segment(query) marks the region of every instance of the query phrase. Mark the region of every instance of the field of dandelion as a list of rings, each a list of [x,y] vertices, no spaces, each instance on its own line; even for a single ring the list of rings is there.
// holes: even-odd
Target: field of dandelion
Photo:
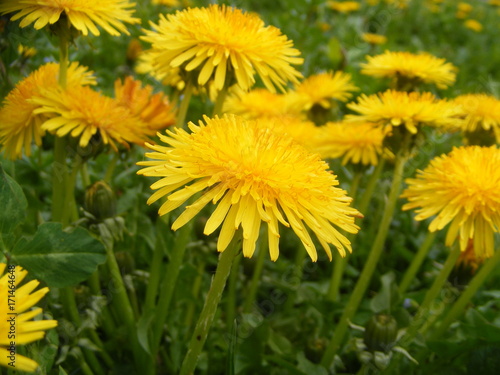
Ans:
[[[497,249],[500,224],[500,43],[500,1],[494,0],[236,1],[168,0],[28,1],[2,0],[0,10],[0,374],[211,374],[496,374],[500,365],[500,253]]]

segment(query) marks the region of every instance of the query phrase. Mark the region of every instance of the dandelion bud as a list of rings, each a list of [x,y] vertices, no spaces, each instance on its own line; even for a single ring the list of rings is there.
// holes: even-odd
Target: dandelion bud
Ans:
[[[364,342],[370,351],[377,351],[386,352],[393,346],[397,336],[397,322],[391,315],[383,314],[376,314],[369,321],[365,329]]]
[[[93,215],[99,220],[115,216],[116,214],[116,198],[114,192],[104,181],[99,181],[88,187],[85,193],[85,209]]]

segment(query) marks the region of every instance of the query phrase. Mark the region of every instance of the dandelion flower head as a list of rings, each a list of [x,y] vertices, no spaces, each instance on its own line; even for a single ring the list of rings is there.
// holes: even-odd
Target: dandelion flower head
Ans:
[[[359,10],[360,8],[360,3],[356,1],[328,1],[327,4],[329,8],[340,13],[348,13]]]
[[[72,26],[84,35],[88,35],[89,32],[96,36],[101,35],[96,25],[97,24],[113,36],[117,36],[122,33],[130,35],[124,23],[135,24],[141,21],[137,18],[132,17],[134,5],[127,0],[108,0],[106,1],[94,0],[4,0],[0,5],[0,14],[5,14],[16,12],[11,18],[12,22],[21,18],[20,27],[24,27],[28,26],[34,22],[34,28],[38,30],[43,28],[48,24],[52,25],[60,20],[63,14],[67,17]]]
[[[288,81],[297,82],[302,75],[291,65],[301,64],[304,60],[299,57],[300,53],[278,28],[271,26],[264,26],[264,22],[255,14],[222,5],[212,5],[205,8],[189,8],[172,14],[160,15],[159,24],[150,23],[154,31],[145,30],[146,35],[141,38],[152,44],[153,67],[159,73],[179,67],[186,74],[185,81],[189,75],[196,79],[192,82],[204,87],[209,81],[214,81],[216,90],[231,86],[234,80],[245,92],[255,84],[255,73],[257,73],[266,87],[274,93],[276,85],[282,92]]]
[[[18,266],[8,266],[4,263],[0,263],[0,366],[12,368],[9,364],[9,360],[10,352],[9,347],[13,339],[9,338],[10,324],[9,318],[13,316],[9,314],[15,313],[15,345],[22,345],[36,341],[43,338],[46,330],[51,329],[57,326],[57,321],[53,320],[39,320],[33,321],[33,318],[41,314],[42,308],[31,308],[37,303],[48,293],[49,289],[45,287],[33,292],[38,287],[39,283],[37,280],[30,281],[21,286],[20,285],[23,280],[27,275],[27,271]],[[38,365],[35,361],[15,353],[15,362],[16,370],[21,371],[33,372],[37,369]],[[15,286],[15,297],[13,298],[9,291],[11,285]],[[14,304],[10,304],[13,300]]]
[[[388,78],[399,79],[401,78],[418,83],[425,83],[434,84],[439,88],[444,89],[451,85],[455,82],[457,68],[455,66],[441,58],[438,58],[430,54],[426,53],[415,54],[407,52],[398,52],[386,51],[385,53],[374,56],[367,56],[368,62],[360,64],[362,69],[360,73],[379,78]]]
[[[128,108],[122,105],[116,100],[105,96],[87,86],[82,86],[64,90],[60,89],[42,91],[39,97],[34,98],[33,102],[41,107],[33,111],[38,114],[44,114],[49,118],[41,125],[42,129],[54,133],[61,138],[67,135],[79,138],[79,147],[86,147],[94,136],[105,145],[109,144],[113,150],[117,151],[116,142],[128,148],[129,143],[143,144],[146,139],[145,134],[149,132],[145,124],[141,124],[141,120],[133,115]]]
[[[315,104],[327,109],[331,107],[331,101],[335,99],[343,102],[348,100],[352,96],[351,92],[359,89],[352,83],[350,74],[339,71],[336,72],[326,72],[313,75],[307,78],[296,86],[295,91],[304,103],[304,109],[307,110],[311,109]]]
[[[387,37],[383,35],[371,33],[363,33],[361,36],[362,40],[366,42],[367,43],[374,45],[379,45],[387,43]]]
[[[161,177],[150,187],[157,190],[148,201],[149,205],[162,197],[168,198],[160,207],[159,214],[163,215],[177,208],[198,192],[203,193],[196,201],[188,205],[183,213],[173,222],[172,229],[176,230],[187,223],[211,201],[217,206],[206,223],[204,234],[209,235],[222,225],[217,244],[218,251],[224,251],[239,227],[243,229],[243,255],[250,258],[254,252],[262,221],[267,224],[270,257],[273,261],[278,258],[280,237],[278,223],[291,228],[300,239],[313,261],[317,260],[316,248],[309,231],[314,233],[331,260],[332,256],[329,244],[333,244],[342,255],[351,250],[350,242],[335,227],[350,233],[356,233],[358,229],[353,220],[362,215],[349,205],[351,201],[344,190],[337,188],[338,181],[318,155],[310,153],[290,137],[271,130],[258,121],[246,120],[238,116],[227,115],[211,119],[207,117],[197,125],[189,123],[192,133],[176,128],[159,137],[168,146],[156,145],[147,145],[154,151],[145,155],[153,161],[138,162],[144,167],[138,173],[147,176]]]
[[[480,259],[492,257],[494,250],[494,233],[498,232],[500,227],[500,172],[500,150],[495,147],[466,146],[453,149],[451,153],[433,159],[428,167],[422,171],[417,171],[417,177],[413,179],[407,179],[408,188],[403,192],[402,197],[407,198],[409,203],[403,206],[403,210],[416,209],[416,220],[422,220],[435,216],[428,227],[431,232],[442,229],[449,224],[446,240],[446,245],[451,246],[458,236],[461,250],[466,251],[469,240],[473,240],[473,245],[476,256]]]
[[[357,103],[349,103],[347,107],[360,114],[356,115],[348,115],[344,118],[348,121],[363,121],[377,123],[386,126],[399,126],[403,125],[407,130],[413,134],[417,133],[419,125],[444,126],[450,126],[458,121],[458,110],[456,105],[449,101],[437,99],[432,93],[426,92],[421,93],[417,92],[406,93],[392,90],[388,90],[384,92],[368,96],[364,94],[360,95],[357,99]]]
[[[31,145],[33,141],[37,146],[41,145],[41,140],[45,132],[40,126],[46,118],[43,114],[37,114],[33,112],[40,106],[30,100],[39,95],[41,89],[53,89],[59,86],[58,82],[59,64],[55,63],[49,63],[42,66],[17,84],[15,88],[7,95],[0,110],[0,142],[7,158],[12,159],[17,159],[22,157],[23,151],[27,156],[31,156]],[[75,61],[68,66],[67,75],[67,88],[77,86],[95,84],[95,79],[92,71],[88,71],[86,67],[79,66]]]
[[[469,29],[476,32],[481,32],[483,29],[483,25],[478,21],[473,19],[469,19],[464,22],[464,26]]]
[[[388,129],[369,122],[330,122],[325,125],[318,128],[317,134],[312,150],[319,153],[324,158],[338,158],[342,157],[342,164],[344,165],[348,163],[368,165],[377,165],[380,157],[383,151],[383,142]]]

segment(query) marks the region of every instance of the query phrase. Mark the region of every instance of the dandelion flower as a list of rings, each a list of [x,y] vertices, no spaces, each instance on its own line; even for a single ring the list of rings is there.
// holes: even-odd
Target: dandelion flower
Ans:
[[[93,136],[97,136],[105,145],[109,144],[113,150],[117,152],[116,141],[127,148],[129,142],[140,144],[144,144],[147,126],[141,123],[140,119],[134,116],[129,110],[114,99],[102,95],[86,86],[64,90],[60,89],[42,91],[40,96],[33,99],[34,103],[41,107],[33,111],[37,114],[44,114],[50,118],[41,125],[43,130],[55,133],[58,137],[63,137],[69,134],[73,137],[79,137],[79,147],[86,147]]]
[[[0,142],[3,146],[6,157],[10,159],[17,159],[22,157],[23,149],[27,156],[31,156],[31,145],[33,140],[37,146],[41,145],[41,139],[45,132],[41,127],[42,122],[47,118],[42,114],[35,114],[34,111],[40,106],[30,101],[32,98],[39,95],[41,89],[49,89],[59,87],[58,82],[59,64],[53,63],[49,63],[42,66],[17,84],[15,88],[7,95],[0,110]],[[75,61],[68,66],[67,75],[67,86],[71,87],[83,85],[95,84],[95,80],[93,76],[93,72],[88,71],[86,67],[79,66]]]
[[[11,368],[9,356],[11,356],[11,342],[15,341],[15,345],[21,345],[33,342],[43,338],[46,330],[51,329],[57,326],[57,321],[53,320],[42,320],[32,321],[32,319],[42,313],[42,308],[30,309],[50,290],[46,287],[32,293],[40,283],[35,279],[21,286],[19,285],[28,273],[19,266],[8,266],[4,263],[0,263],[0,365]],[[37,369],[38,365],[35,361],[15,353],[15,370],[22,371],[33,372]],[[9,338],[9,333],[11,329],[11,321],[13,318],[15,322],[15,340]],[[12,289],[15,293],[9,293]],[[10,288],[15,285],[15,289]]]
[[[299,103],[299,96],[293,93],[289,94],[284,94],[274,93],[266,89],[259,88],[246,92],[240,90],[236,90],[226,98],[223,111],[229,113],[239,115],[249,119],[253,119],[265,117],[277,117],[287,115],[298,115],[302,109]]]
[[[222,225],[217,245],[218,252],[224,251],[240,226],[243,231],[243,254],[247,257],[252,257],[262,221],[267,223],[270,257],[274,262],[279,256],[279,223],[292,228],[304,245],[312,260],[317,261],[316,247],[308,231],[314,233],[331,260],[332,256],[329,244],[333,244],[342,255],[351,250],[350,242],[334,226],[350,233],[356,233],[358,229],[353,220],[362,215],[348,204],[352,201],[344,190],[337,188],[338,181],[318,155],[310,153],[287,135],[282,135],[262,125],[261,120],[254,121],[232,115],[211,119],[205,116],[198,126],[190,122],[191,135],[182,129],[167,130],[167,136],[160,135],[160,139],[168,146],[148,145],[154,152],[145,155],[154,160],[137,163],[145,167],[137,173],[147,176],[162,177],[150,187],[157,190],[148,201],[148,205],[163,197],[167,198],[158,211],[163,215],[177,208],[198,192],[203,193],[196,201],[188,206],[172,225],[172,229],[176,230],[187,223],[211,201],[217,206],[205,225],[204,234],[209,235]]]
[[[404,79],[416,83],[427,83],[434,84],[439,88],[444,89],[451,85],[455,82],[457,68],[450,63],[446,63],[445,59],[438,58],[427,53],[414,54],[407,52],[396,52],[386,51],[385,53],[374,56],[367,56],[368,63],[360,64],[362,69],[361,73],[367,75],[382,78]]]
[[[423,220],[436,215],[428,227],[431,232],[442,229],[450,223],[446,238],[446,245],[451,246],[458,236],[461,250],[466,251],[469,240],[473,240],[473,246],[477,257],[481,259],[492,257],[494,249],[494,233],[499,231],[500,225],[500,172],[500,150],[494,146],[490,147],[468,146],[453,149],[451,153],[433,159],[428,167],[422,171],[418,171],[416,179],[407,179],[408,188],[403,192],[402,197],[407,198],[409,202],[403,206],[403,210],[416,209],[416,220]]]
[[[464,26],[469,29],[476,32],[481,32],[483,28],[482,24],[476,20],[472,19],[469,19],[464,22]]]
[[[281,116],[270,117],[266,117],[266,121],[261,121],[258,123],[282,135],[289,135],[299,144],[310,150],[314,147],[316,137],[319,128],[312,121],[306,120],[303,116],[293,115],[279,115]]]
[[[363,33],[361,36],[362,40],[366,42],[367,43],[374,45],[379,45],[387,43],[387,38],[386,36],[372,33]]]
[[[359,113],[359,115],[348,115],[344,118],[348,121],[366,121],[391,126],[399,126],[404,125],[409,132],[416,134],[418,125],[447,126],[451,126],[457,122],[458,110],[456,106],[452,102],[437,99],[432,93],[426,92],[422,93],[414,92],[409,93],[390,90],[384,91],[386,92],[368,96],[363,94],[357,99],[357,103],[350,103],[346,106],[354,111]]]
[[[360,4],[356,1],[328,1],[327,4],[330,8],[331,9],[336,11],[340,13],[349,13],[360,9]]]
[[[214,81],[216,90],[231,86],[233,77],[241,88],[246,91],[255,83],[255,71],[259,75],[264,84],[269,90],[275,92],[275,85],[282,90],[288,81],[297,82],[301,74],[290,65],[301,64],[303,59],[298,57],[300,53],[280,30],[272,26],[264,26],[264,22],[256,15],[222,5],[212,5],[206,8],[191,8],[167,15],[161,15],[158,25],[151,23],[152,28],[156,31],[145,31],[146,35],[141,38],[152,44],[152,52],[154,56],[153,67],[160,73],[179,67],[186,76],[193,75],[198,85],[204,86],[210,81]]]
[[[351,78],[350,74],[338,71],[339,72],[326,72],[313,75],[309,77],[296,86],[295,91],[301,98],[304,103],[304,109],[308,110],[317,105],[327,109],[331,107],[331,102],[333,99],[338,100],[343,102],[348,100],[352,96],[350,92],[358,90],[356,86],[352,84]]]
[[[88,35],[89,30],[93,35],[101,35],[96,25],[100,26],[110,34],[116,36],[122,33],[130,35],[123,22],[132,24],[139,23],[140,19],[132,17],[133,9],[135,5],[127,0],[108,0],[106,1],[94,0],[5,0],[0,5],[0,14],[17,13],[11,17],[12,22],[21,18],[20,27],[24,27],[28,26],[34,22],[34,28],[38,30],[43,28],[48,24],[54,24],[63,16],[67,17],[72,26],[84,35]]]
[[[149,85],[142,87],[142,83],[129,76],[123,82],[119,79],[115,81],[115,97],[119,104],[129,109],[133,115],[141,119],[143,124],[145,124],[148,130],[147,135],[155,135],[157,131],[163,129],[175,123],[176,119],[173,107],[163,93],[152,94],[153,88]]]
[[[467,133],[472,133],[484,131],[494,133],[497,143],[500,143],[500,100],[492,96],[485,94],[465,94],[455,98],[454,102],[457,106],[460,117],[464,119],[464,121],[459,123],[461,130]]]
[[[185,88],[185,83],[182,78],[180,74],[180,69],[179,67],[168,69],[161,69],[161,73],[153,66],[154,56],[151,50],[147,50],[139,54],[138,61],[137,65],[135,67],[135,71],[140,74],[148,74],[161,83],[166,86],[171,86],[176,88],[177,90],[181,91]]]
[[[366,122],[353,123],[343,122],[329,122],[325,126],[319,127],[312,150],[319,153],[324,158],[338,158],[342,157],[342,165],[349,163],[368,165],[377,165],[379,158],[383,151],[383,143],[387,130],[375,124]]]

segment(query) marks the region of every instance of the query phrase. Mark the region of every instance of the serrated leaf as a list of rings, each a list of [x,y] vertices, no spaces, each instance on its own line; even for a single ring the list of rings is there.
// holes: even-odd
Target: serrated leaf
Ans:
[[[49,222],[40,225],[31,241],[19,241],[12,252],[12,259],[18,264],[30,272],[31,276],[45,282],[51,287],[61,287],[72,286],[86,279],[96,270],[97,266],[105,261],[106,257],[105,249],[102,243],[90,235],[88,231],[79,227],[68,233],[62,230],[62,224]]]
[[[4,171],[2,166],[0,163],[0,233],[8,234],[20,224],[24,221],[28,204],[25,196],[20,185],[8,175]]]

